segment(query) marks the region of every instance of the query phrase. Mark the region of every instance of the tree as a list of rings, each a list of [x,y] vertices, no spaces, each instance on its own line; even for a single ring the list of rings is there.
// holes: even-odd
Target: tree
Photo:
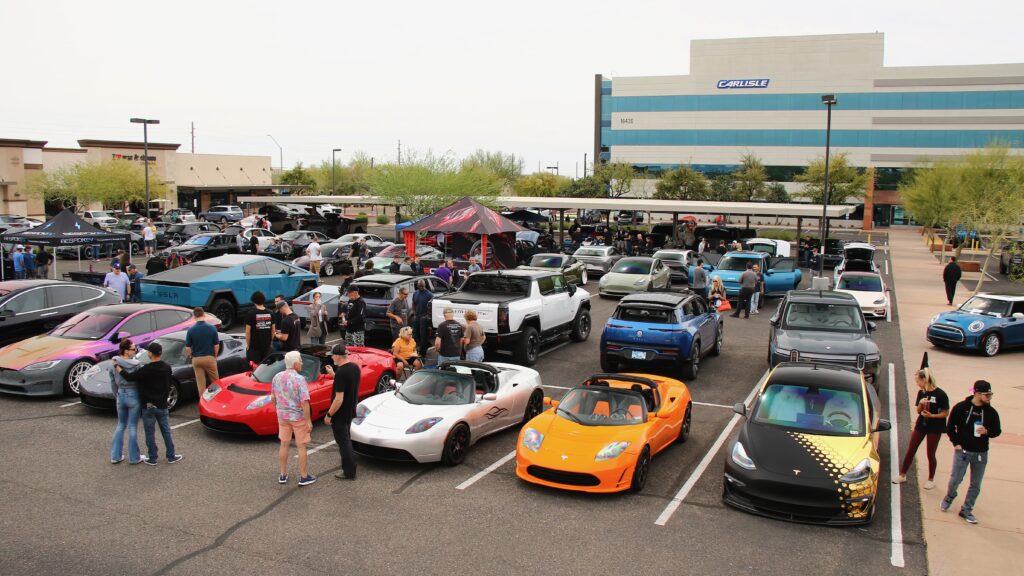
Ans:
[[[95,203],[118,208],[126,202],[137,202],[145,200],[145,178],[143,166],[132,161],[119,159],[92,163],[80,163],[56,170],[45,172],[31,179],[27,187],[30,194],[39,196],[48,202],[55,202],[64,207],[75,206],[85,206]],[[149,185],[151,198],[165,197],[168,191],[163,182],[151,178]]]
[[[300,161],[291,169],[282,173],[279,184],[297,186],[307,186],[309,191],[317,191],[317,182],[310,170],[303,167]]]
[[[569,185],[563,192],[563,196],[574,198],[601,198],[607,196],[605,183],[595,175],[591,175],[572,181]]]
[[[513,189],[518,196],[544,197],[552,197],[561,196],[569,186],[571,182],[569,178],[552,174],[548,172],[539,172],[529,175],[520,177],[514,184]]]
[[[789,203],[790,199],[789,195],[784,185],[778,182],[771,182],[766,185],[766,189],[764,197],[765,201],[772,203]]]
[[[492,174],[501,184],[503,188],[511,187],[521,176],[521,168],[522,160],[514,154],[509,154],[499,151],[487,151],[480,148],[462,160],[461,169],[482,169]]]
[[[733,175],[733,184],[732,195],[736,200],[745,201],[760,201],[765,199],[767,190],[766,185],[767,173],[761,160],[752,154],[748,153],[742,157],[740,168]]]
[[[605,185],[610,197],[615,198],[620,197],[631,191],[632,183],[635,176],[634,168],[631,164],[623,162],[611,162],[609,163],[599,164],[596,168],[595,173],[596,177]]]
[[[707,200],[710,194],[707,178],[686,165],[679,168],[665,173],[656,185],[654,199],[671,200]]]
[[[735,201],[736,197],[736,181],[733,173],[724,173],[716,175],[710,179],[710,185],[707,200],[723,202],[728,202]]]
[[[429,152],[420,156],[411,151],[401,165],[387,164],[380,166],[370,174],[369,182],[373,192],[399,208],[405,216],[414,217],[432,213],[460,198],[470,196],[485,204],[490,204],[501,191],[501,184],[495,180],[490,172],[478,167],[459,168],[448,156],[437,157]]]
[[[953,221],[961,189],[961,169],[956,162],[943,161],[924,165],[913,171],[909,179],[899,186],[900,195],[906,210],[924,229],[930,241],[934,239],[934,231],[935,227],[948,228]],[[943,261],[945,251],[943,242]]]
[[[863,198],[868,176],[849,164],[846,153],[837,153],[830,157],[829,168],[829,205],[845,204],[851,199]],[[825,161],[821,158],[810,162],[805,172],[796,176],[796,181],[804,183],[804,194],[814,203],[823,204],[824,190]]]
[[[333,184],[334,193],[340,195],[363,195],[368,193],[370,188],[366,177],[369,171],[369,160],[365,165],[354,161],[348,165],[334,163],[330,160],[323,160],[319,166],[307,168],[307,170],[316,183],[315,191],[321,193],[331,193]],[[334,172],[332,180],[332,171]]]

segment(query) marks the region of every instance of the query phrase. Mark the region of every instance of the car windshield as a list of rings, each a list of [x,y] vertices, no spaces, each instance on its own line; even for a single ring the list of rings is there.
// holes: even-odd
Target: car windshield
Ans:
[[[760,261],[753,258],[745,258],[733,256],[725,256],[721,258],[716,269],[730,271],[745,271],[748,263],[756,263]]]
[[[806,385],[793,385],[781,383],[772,383],[762,392],[753,420],[758,423],[816,434],[843,436],[852,435],[861,435],[865,433],[864,410],[862,396],[858,392]]]
[[[589,248],[581,248],[575,252],[574,256],[604,257],[608,255],[607,251],[605,250]]]
[[[188,239],[184,244],[193,245],[208,245],[213,238],[210,236],[195,236]]]
[[[92,213],[92,217],[94,218],[103,217],[112,217],[108,212],[102,211],[93,211]]]
[[[350,243],[354,242],[358,240],[362,237],[362,234],[346,234],[337,239],[341,243]]]
[[[772,255],[776,254],[776,246],[769,244],[753,244],[749,246],[749,250],[756,252],[765,253]]]
[[[387,285],[360,283],[358,285],[361,297],[373,300],[388,300],[392,299],[392,287]]]
[[[329,244],[321,246],[321,252],[324,257],[330,257],[334,256],[337,251],[342,247],[337,244]]]
[[[981,296],[975,296],[970,299],[961,306],[960,310],[966,312],[985,314],[989,315],[1008,316],[1010,302],[1008,302],[989,298]]]
[[[562,256],[546,254],[534,255],[530,262],[530,267],[555,268],[559,268],[562,266],[563,258]]]
[[[303,233],[298,231],[290,231],[285,233],[281,235],[280,234],[280,238],[285,240],[292,241],[301,238],[303,235]]]
[[[555,412],[565,419],[589,426],[615,426],[639,424],[646,421],[647,411],[643,397],[638,393],[628,390],[593,385],[571,390],[562,398]]]
[[[470,404],[476,401],[475,381],[472,375],[446,371],[432,370],[424,370],[413,373],[395,395],[411,404],[432,405],[457,405]]]
[[[654,253],[653,257],[657,259],[664,261],[668,261],[681,262],[685,261],[686,257],[685,253],[672,252],[668,251],[658,251]]]
[[[162,348],[161,360],[171,366],[175,366],[189,364],[190,362],[185,355],[185,340],[163,338],[159,338],[155,342],[160,344]],[[150,362],[148,350],[142,349],[137,353],[136,358],[141,363],[146,364]]]
[[[377,256],[382,257],[392,258],[394,256],[405,256],[406,250],[404,244],[395,244],[397,245],[390,246],[380,251]]]
[[[811,303],[795,302],[790,304],[786,311],[784,324],[786,329],[802,329],[836,331],[859,331],[863,330],[862,315],[858,306],[853,304],[841,304],[818,302]]]
[[[612,273],[628,274],[649,274],[651,270],[652,261],[648,259],[622,259],[617,262],[615,266],[611,270]]]
[[[882,288],[881,279],[877,276],[862,276],[844,275],[840,277],[838,289],[842,289],[854,291],[881,292]]]
[[[252,372],[252,379],[261,383],[271,383],[274,376],[281,372],[285,369],[284,364],[284,354],[280,353],[273,353],[262,361],[260,365]],[[300,374],[306,379],[307,383],[314,382],[319,376],[321,361],[315,357],[307,354],[301,354],[302,364]]]
[[[622,306],[616,309],[614,318],[625,321],[664,324],[672,324],[677,323],[677,319],[674,308],[650,307]]]
[[[123,320],[123,316],[118,316],[100,313],[84,312],[73,317],[50,332],[51,336],[73,339],[95,340],[103,337],[111,331],[117,324]]]
[[[488,292],[503,293],[517,295],[529,295],[530,279],[523,277],[516,277],[494,274],[476,274],[468,277],[462,286],[461,291],[466,292]]]

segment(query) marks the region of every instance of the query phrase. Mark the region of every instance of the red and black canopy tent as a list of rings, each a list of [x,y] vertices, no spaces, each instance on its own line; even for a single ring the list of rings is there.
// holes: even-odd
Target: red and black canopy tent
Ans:
[[[469,197],[464,197],[433,214],[418,220],[403,231],[403,238],[406,248],[407,254],[415,254],[416,232],[446,233],[459,233],[480,235],[481,241],[481,266],[486,268],[489,235],[520,232],[526,229],[473,199]]]

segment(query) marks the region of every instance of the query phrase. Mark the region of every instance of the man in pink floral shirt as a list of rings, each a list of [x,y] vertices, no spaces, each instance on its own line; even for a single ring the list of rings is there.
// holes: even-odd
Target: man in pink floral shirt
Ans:
[[[314,483],[317,478],[308,472],[308,456],[306,447],[310,440],[312,425],[309,401],[310,397],[306,380],[300,373],[302,366],[302,357],[298,351],[289,351],[284,358],[286,370],[275,375],[272,380],[272,400],[275,404],[279,425],[279,438],[281,442],[278,455],[280,475],[279,483],[284,484],[288,481],[287,468],[290,442],[294,434],[298,454],[300,477],[298,484],[304,486]]]

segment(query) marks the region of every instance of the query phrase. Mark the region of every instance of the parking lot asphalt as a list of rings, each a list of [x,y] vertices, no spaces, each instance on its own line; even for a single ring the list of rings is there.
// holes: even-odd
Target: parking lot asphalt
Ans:
[[[780,301],[772,297],[763,312],[746,320],[726,317],[724,354],[704,360],[699,378],[688,383],[696,403],[691,438],[654,457],[647,487],[639,494],[596,495],[561,492],[524,483],[514,476],[514,459],[501,463],[514,449],[518,428],[480,441],[460,467],[397,464],[361,458],[357,482],[339,482],[332,477],[340,462],[329,428],[318,422],[314,429],[310,467],[321,479],[310,487],[276,484],[276,439],[237,438],[207,431],[197,422],[197,405],[187,404],[172,414],[175,442],[185,459],[175,465],[110,465],[107,458],[114,421],[112,414],[92,411],[69,398],[37,400],[0,396],[0,484],[0,572],[7,574],[300,574],[319,573],[417,574],[615,574],[639,572],[701,574],[926,574],[918,494],[904,489],[901,502],[892,505],[889,434],[880,440],[883,463],[875,520],[862,528],[833,528],[793,524],[757,517],[725,507],[721,501],[723,459],[738,428],[731,405],[746,400],[764,373],[770,315]],[[594,332],[587,342],[549,347],[537,364],[548,396],[557,398],[588,375],[600,372],[598,353],[600,330],[616,303],[593,296]],[[888,413],[890,381],[905,382],[896,309],[891,322],[879,321],[875,337],[884,356],[881,380],[883,415]],[[895,386],[897,414],[907,414],[906,386]],[[904,444],[910,426],[902,418],[896,426]],[[586,288],[596,295],[595,280]]]

